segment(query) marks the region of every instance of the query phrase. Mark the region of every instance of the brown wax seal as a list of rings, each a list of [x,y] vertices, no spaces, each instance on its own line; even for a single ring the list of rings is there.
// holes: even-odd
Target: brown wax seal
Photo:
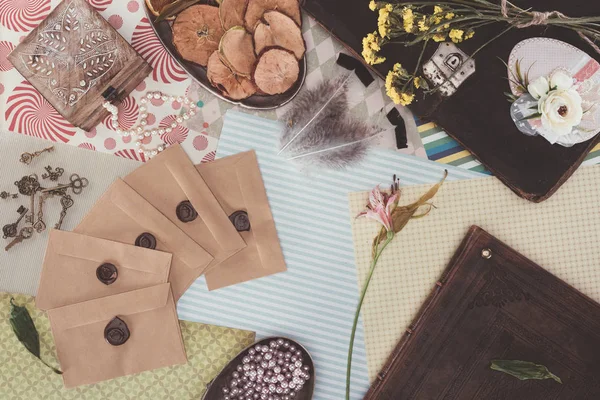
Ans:
[[[147,232],[145,232],[138,236],[136,240],[135,241],[135,246],[141,247],[149,249],[155,249],[157,244],[156,239],[153,235]]]
[[[104,333],[105,340],[110,344],[114,346],[119,346],[123,344],[128,340],[130,336],[130,332],[128,326],[124,321],[117,317],[115,317],[109,322],[105,328]]]
[[[194,221],[198,216],[197,212],[193,206],[190,201],[186,200],[187,201],[183,201],[177,206],[176,211],[177,218],[182,222],[186,223]]]
[[[97,268],[96,273],[97,279],[106,285],[109,285],[115,282],[118,276],[118,271],[115,265],[110,263],[104,263]]]
[[[238,210],[228,217],[238,232],[245,231],[250,231],[251,227],[250,222],[247,211]]]

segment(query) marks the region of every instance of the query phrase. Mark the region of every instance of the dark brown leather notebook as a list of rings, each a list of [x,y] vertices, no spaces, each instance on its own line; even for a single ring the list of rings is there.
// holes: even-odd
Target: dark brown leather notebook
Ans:
[[[600,399],[600,305],[512,249],[478,227],[472,227],[416,319],[390,357],[365,398],[369,400],[413,400],[454,399],[501,400]],[[520,380],[504,373],[490,370],[490,362],[495,359],[528,361],[546,366],[550,371],[562,379],[563,385],[551,380]]]
[[[437,123],[476,157],[496,176],[520,196],[535,202],[540,202],[550,197],[573,173],[600,139],[599,134],[593,139],[569,148],[551,144],[541,136],[532,137],[524,135],[517,129],[510,116],[510,104],[503,93],[509,90],[506,68],[502,61],[506,62],[515,45],[526,38],[545,37],[554,38],[572,44],[599,61],[600,55],[573,32],[565,29],[541,26],[522,29],[514,29],[501,37],[475,56],[476,72],[465,81],[454,95],[448,98],[433,95],[415,102],[410,107],[417,115]],[[369,11],[369,0],[303,0],[303,9],[348,47],[357,58],[361,60],[362,38],[377,29],[377,13]],[[587,0],[514,0],[513,3],[524,8],[542,11],[558,10],[569,16],[600,16],[600,2]],[[409,70],[413,71],[421,50],[420,46],[389,45],[384,47],[382,54],[388,59],[385,63],[370,67],[383,79],[395,63],[400,63]],[[498,24],[478,29],[474,38],[458,45],[468,55],[505,29],[506,25]],[[428,60],[438,46],[431,43],[423,59]]]

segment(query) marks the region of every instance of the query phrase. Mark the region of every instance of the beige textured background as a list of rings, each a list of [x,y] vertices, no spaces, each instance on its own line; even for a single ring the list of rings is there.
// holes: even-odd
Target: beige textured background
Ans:
[[[428,217],[411,221],[395,238],[381,258],[369,289],[363,309],[369,376],[373,380],[429,293],[471,225],[476,224],[595,300],[600,300],[600,166],[580,168],[570,180],[550,199],[540,204],[533,204],[518,197],[494,177],[446,183],[434,199],[435,208]],[[351,193],[349,197],[359,283],[361,289],[370,263],[371,243],[379,228],[378,224],[370,220],[353,218],[366,206],[368,193]],[[430,186],[403,188],[400,205],[417,200]]]

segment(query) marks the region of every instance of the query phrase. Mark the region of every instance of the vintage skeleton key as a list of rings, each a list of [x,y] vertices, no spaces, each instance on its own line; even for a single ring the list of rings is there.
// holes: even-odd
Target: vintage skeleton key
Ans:
[[[31,238],[33,234],[33,228],[31,227],[26,227],[22,228],[18,236],[14,239],[5,247],[5,251],[9,251],[11,248],[20,243],[24,240]]]
[[[55,226],[55,229],[60,230],[62,226],[63,221],[66,215],[69,208],[73,206],[74,202],[72,198],[68,195],[66,195],[62,197],[60,201],[63,208],[61,212],[60,217],[58,222]]]
[[[16,237],[18,232],[18,226],[20,222],[25,216],[28,212],[28,211],[29,210],[22,206],[16,211],[21,215],[15,223],[5,225],[3,228],[4,239]]]
[[[25,221],[27,223],[32,224],[34,223],[35,213],[35,193],[30,196],[30,207],[31,213],[26,216]]]
[[[37,220],[33,226],[34,229],[39,233],[43,232],[46,228],[46,224],[43,219],[43,207],[45,203],[46,200],[54,195],[55,194],[49,193],[45,193],[40,196],[39,201],[38,209]]]
[[[60,185],[56,187],[42,190],[42,193],[53,192],[60,190],[65,190],[71,188],[73,193],[77,195],[81,194],[84,188],[88,186],[89,182],[86,178],[81,178],[78,174],[74,174],[70,176],[70,183],[68,184]]]

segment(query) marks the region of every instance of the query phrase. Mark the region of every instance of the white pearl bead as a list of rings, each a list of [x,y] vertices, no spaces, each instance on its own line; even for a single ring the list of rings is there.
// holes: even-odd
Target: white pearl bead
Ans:
[[[165,133],[165,129],[162,128],[158,130],[158,133],[161,135]]]
[[[161,97],[160,93],[155,93],[153,97],[155,98],[153,99],[161,99]]]
[[[145,113],[147,109],[145,106],[140,106],[139,110],[140,112],[141,113]]]
[[[136,147],[141,147],[142,143],[138,141],[135,143]]]
[[[175,101],[175,96],[170,96],[169,99],[171,102]]]
[[[140,154],[144,152],[144,150],[140,148],[139,150],[138,148],[138,153],[140,153]]]
[[[148,157],[150,156],[150,152],[149,151],[145,151],[144,154],[147,158]]]
[[[117,122],[118,120],[118,116],[114,115],[111,117],[111,119],[112,121]]]
[[[197,106],[197,104],[193,102],[190,104],[190,108],[195,109]]]
[[[190,109],[188,112],[190,116],[192,116],[196,114],[196,111],[194,109]]]
[[[138,136],[139,141],[140,140],[142,140],[146,137],[142,134]]]
[[[190,99],[188,98],[184,98],[184,104],[189,104],[190,103]]]
[[[130,132],[129,130],[129,135],[132,136],[133,136],[137,133],[133,130],[131,130]]]
[[[145,98],[141,98],[140,101],[141,104],[147,104],[147,99]]]
[[[140,115],[141,118],[143,119],[147,118],[148,114],[144,112],[143,111]]]
[[[183,100],[184,99],[180,96],[179,96],[176,98],[177,102],[181,103]]]
[[[184,120],[180,117],[177,117],[176,120],[177,123],[182,123],[183,121]]]
[[[151,93],[149,93],[146,95],[147,99],[152,99],[153,98],[153,94]]]
[[[158,151],[161,152],[165,149],[164,148],[162,145],[159,145],[157,148]]]
[[[149,137],[150,135],[150,131],[149,133],[148,131],[144,133],[144,135],[145,137]]]
[[[123,134],[123,131],[119,128],[117,128],[116,131],[117,134],[119,135]]]
[[[162,100],[166,102],[168,100],[168,96],[164,95],[162,97],[161,95],[161,100]]]
[[[145,120],[141,120],[140,123],[142,126],[146,126],[147,125],[147,121]]]
[[[155,150],[154,149],[151,153],[152,156],[156,156],[157,155],[157,151]]]
[[[158,131],[156,130],[152,130],[151,132],[151,136],[152,135],[154,136],[158,134]]]
[[[171,123],[171,127],[173,128],[177,127],[177,123],[176,122],[172,122],[174,123]]]
[[[169,127],[165,129],[166,134],[167,133],[170,133],[172,130],[173,129]]]
[[[143,130],[143,128],[141,127],[137,127],[136,131],[139,133],[141,133]]]
[[[183,114],[182,116],[183,120],[189,120],[190,116],[186,113],[187,114]]]

